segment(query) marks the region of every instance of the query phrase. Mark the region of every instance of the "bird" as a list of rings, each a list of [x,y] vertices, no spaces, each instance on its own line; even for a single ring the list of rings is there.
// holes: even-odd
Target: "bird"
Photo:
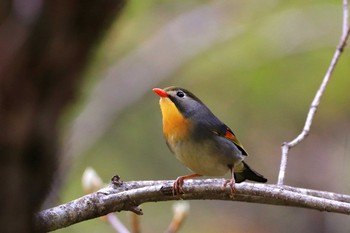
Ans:
[[[216,117],[212,112],[202,101],[189,91],[183,88],[172,86],[163,89],[159,88],[153,88],[153,90],[160,98],[159,102],[162,115],[163,132],[166,143],[170,150],[181,163],[191,170],[193,174],[178,177],[173,184],[173,193],[180,194],[184,193],[183,186],[184,180],[204,176],[223,176],[230,171],[231,178],[226,180],[223,185],[225,187],[229,185],[232,197],[235,192],[234,184],[249,180],[264,183],[268,180],[262,175],[250,168],[244,160],[248,154],[236,136],[230,128]]]

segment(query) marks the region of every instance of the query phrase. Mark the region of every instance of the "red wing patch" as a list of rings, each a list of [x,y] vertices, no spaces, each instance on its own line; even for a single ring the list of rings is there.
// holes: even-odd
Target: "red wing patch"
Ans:
[[[248,155],[246,151],[244,149],[242,145],[231,130],[228,127],[225,133],[225,138],[226,138],[232,141],[238,148],[242,153],[244,155]]]
[[[235,135],[229,130],[227,130],[225,134],[225,137],[229,139],[234,141],[237,140]]]

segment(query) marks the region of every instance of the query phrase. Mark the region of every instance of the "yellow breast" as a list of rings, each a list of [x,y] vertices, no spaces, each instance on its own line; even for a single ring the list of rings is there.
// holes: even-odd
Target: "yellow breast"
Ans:
[[[160,105],[163,118],[163,132],[166,139],[171,139],[170,144],[172,140],[180,140],[184,138],[188,135],[189,129],[189,121],[185,118],[183,116],[172,101],[168,98],[161,98],[160,101]]]

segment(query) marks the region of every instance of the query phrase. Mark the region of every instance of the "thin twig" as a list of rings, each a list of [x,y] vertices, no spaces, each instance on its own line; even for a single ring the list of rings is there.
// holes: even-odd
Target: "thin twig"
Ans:
[[[110,213],[106,215],[108,221],[116,232],[121,233],[130,233],[130,232],[119,219],[114,213]]]
[[[141,233],[140,220],[140,216],[134,213],[130,213],[131,223],[131,232],[134,233]]]
[[[84,172],[82,176],[82,186],[85,193],[87,194],[95,192],[99,190],[105,186],[101,178],[98,174],[93,168],[89,167],[87,167]],[[109,222],[115,231],[119,233],[130,233],[130,232],[119,219],[114,213],[110,213],[105,216],[100,217],[104,219]]]
[[[174,214],[171,222],[165,233],[174,233],[178,232],[188,215],[189,209],[189,203],[186,201],[181,201],[173,204],[173,208]]]
[[[348,0],[343,0],[343,29],[342,33],[344,37],[345,36],[349,27],[349,23],[348,18],[349,18],[348,11]]]
[[[317,110],[320,103],[321,98],[325,90],[341,54],[346,46],[347,41],[350,33],[350,29],[348,26],[348,1],[344,0],[343,7],[343,32],[339,43],[336,49],[332,59],[330,65],[318,90],[311,104],[306,120],[304,127],[302,131],[296,138],[289,142],[284,142],[282,145],[282,155],[277,185],[284,185],[284,180],[287,163],[288,155],[289,150],[304,140],[308,135],[315,115]]]

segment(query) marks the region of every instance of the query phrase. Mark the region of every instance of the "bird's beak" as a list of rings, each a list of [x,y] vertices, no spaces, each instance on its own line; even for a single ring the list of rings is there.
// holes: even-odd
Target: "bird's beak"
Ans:
[[[168,96],[167,92],[162,89],[158,88],[154,88],[153,91],[158,95],[161,97],[168,97]]]

